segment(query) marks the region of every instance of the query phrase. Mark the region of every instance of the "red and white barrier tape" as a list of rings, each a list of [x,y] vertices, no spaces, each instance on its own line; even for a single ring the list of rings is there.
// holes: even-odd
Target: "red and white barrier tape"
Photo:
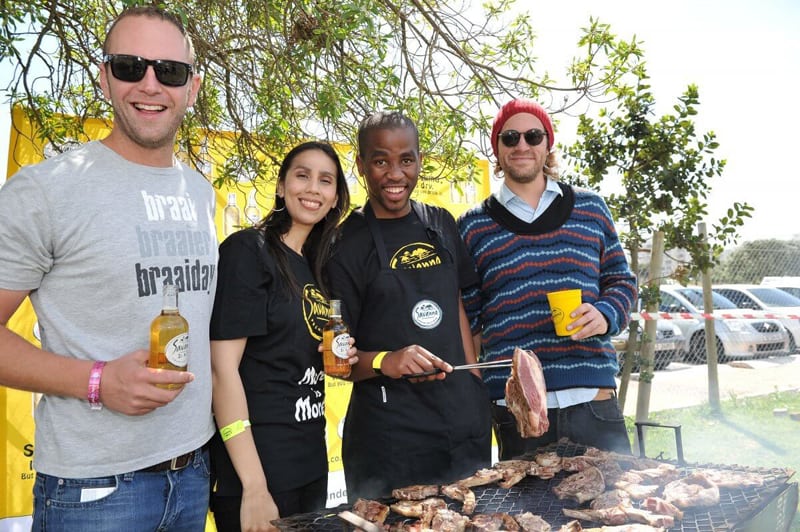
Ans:
[[[741,314],[717,313],[712,314],[704,313],[677,313],[655,312],[645,312],[631,313],[631,320],[645,320],[643,321],[663,319],[669,320],[682,319],[712,319],[716,318],[725,319],[782,319],[787,318],[800,320],[800,314],[781,314],[763,311],[754,311]]]

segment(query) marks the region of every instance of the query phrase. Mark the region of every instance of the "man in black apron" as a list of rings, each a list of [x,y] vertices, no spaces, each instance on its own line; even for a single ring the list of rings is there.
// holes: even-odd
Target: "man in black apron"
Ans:
[[[359,129],[357,166],[368,187],[368,203],[343,222],[341,238],[327,268],[332,293],[343,302],[343,314],[359,347],[359,361],[351,376],[354,384],[344,427],[342,450],[348,498],[389,496],[391,489],[416,484],[453,482],[491,464],[491,425],[487,391],[477,372],[451,371],[453,366],[477,361],[459,290],[477,281],[476,274],[458,233],[452,215],[443,209],[409,200],[421,170],[418,130],[411,120],[399,113],[376,113],[363,121]],[[409,380],[403,376],[436,369],[442,373]]]

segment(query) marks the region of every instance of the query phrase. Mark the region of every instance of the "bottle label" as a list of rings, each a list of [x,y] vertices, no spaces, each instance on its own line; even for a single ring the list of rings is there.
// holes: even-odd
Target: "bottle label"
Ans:
[[[188,333],[183,333],[174,337],[167,342],[165,346],[165,356],[168,361],[175,366],[180,367],[187,367],[188,349]]]
[[[348,351],[350,347],[350,335],[347,333],[344,334],[341,334],[334,337],[331,344],[331,350],[336,357],[343,359],[348,359]]]

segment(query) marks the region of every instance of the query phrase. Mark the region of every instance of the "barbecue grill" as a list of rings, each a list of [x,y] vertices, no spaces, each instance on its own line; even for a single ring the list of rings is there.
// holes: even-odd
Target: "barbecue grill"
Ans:
[[[788,530],[798,504],[798,483],[789,481],[793,474],[792,470],[753,468],[740,466],[701,464],[689,465],[663,461],[677,466],[683,477],[698,469],[705,468],[756,473],[763,477],[763,486],[732,489],[720,488],[720,503],[714,507],[690,509],[684,512],[684,518],[667,530],[686,532],[714,532],[727,531],[750,532],[776,532]],[[562,508],[585,508],[572,500],[559,500],[551,489],[572,473],[561,471],[554,478],[545,480],[529,475],[510,489],[501,488],[495,484],[472,488],[477,500],[475,513],[504,512],[513,515],[529,511],[542,517],[556,530],[573,519],[563,515]],[[348,504],[322,511],[297,515],[274,521],[281,531],[332,531],[355,530],[337,516],[339,512],[352,509]],[[587,447],[569,442],[561,441],[540,451],[555,451],[561,456],[576,456],[584,453]],[[416,520],[391,513],[385,522],[391,524]],[[460,511],[462,503],[445,498],[451,510]],[[602,526],[598,524],[582,521],[583,527]],[[395,499],[378,499],[385,504],[393,503]]]

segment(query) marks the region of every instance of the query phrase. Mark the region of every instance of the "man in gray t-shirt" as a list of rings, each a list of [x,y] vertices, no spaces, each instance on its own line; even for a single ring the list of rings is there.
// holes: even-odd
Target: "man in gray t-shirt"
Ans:
[[[44,394],[36,409],[34,513],[34,530],[203,530],[209,493],[208,457],[203,447],[213,433],[208,326],[215,292],[217,252],[213,188],[201,175],[177,161],[173,154],[176,133],[188,107],[194,103],[202,79],[193,71],[194,49],[181,20],[153,6],[125,10],[110,27],[104,46],[99,83],[114,109],[114,128],[106,138],[21,170],[0,189],[0,323],[5,324],[28,295],[39,320],[42,348],[37,348],[4,326],[0,328],[0,385]],[[182,372],[147,368],[150,321],[161,311],[165,281],[178,285],[180,311],[189,323],[188,371]],[[176,389],[164,389],[157,384],[177,384]]]

